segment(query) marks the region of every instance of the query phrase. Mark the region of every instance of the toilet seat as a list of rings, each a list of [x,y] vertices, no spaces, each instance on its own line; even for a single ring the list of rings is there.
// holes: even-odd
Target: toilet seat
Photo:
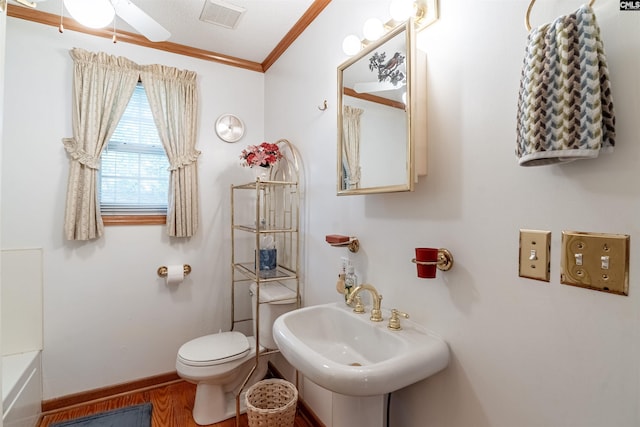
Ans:
[[[178,352],[178,359],[183,363],[190,366],[208,366],[226,363],[246,356],[250,351],[250,344],[248,338],[243,334],[236,331],[232,331],[208,335],[196,338],[182,345]]]

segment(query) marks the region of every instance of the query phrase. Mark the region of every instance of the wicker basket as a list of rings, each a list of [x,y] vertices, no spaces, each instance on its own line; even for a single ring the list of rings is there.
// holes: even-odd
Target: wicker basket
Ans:
[[[247,414],[249,427],[294,427],[298,392],[294,385],[287,381],[279,379],[268,379],[260,381],[252,386],[248,389],[245,396],[247,409]]]

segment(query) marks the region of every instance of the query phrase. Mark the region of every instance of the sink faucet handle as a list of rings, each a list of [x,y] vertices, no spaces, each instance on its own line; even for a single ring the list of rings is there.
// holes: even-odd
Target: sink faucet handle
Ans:
[[[374,296],[374,303],[370,314],[370,320],[376,322],[382,322],[383,320],[381,308],[382,295],[377,293],[375,294],[371,293],[374,295],[378,294],[376,299]]]
[[[392,330],[400,330],[402,329],[399,316],[401,316],[405,318],[409,318],[409,315],[394,308],[394,309],[391,310],[391,316],[389,320],[388,328]]]
[[[365,309],[361,299],[359,295],[356,295],[354,300],[355,304],[353,311],[358,314],[363,314],[365,311]]]

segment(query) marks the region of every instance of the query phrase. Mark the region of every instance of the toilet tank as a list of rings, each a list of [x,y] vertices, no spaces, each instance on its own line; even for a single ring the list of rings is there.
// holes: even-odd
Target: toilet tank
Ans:
[[[269,349],[276,349],[277,346],[273,338],[272,329],[276,318],[283,314],[296,308],[296,292],[279,282],[260,283],[260,299],[259,344]],[[256,333],[256,318],[256,284],[252,283],[250,287],[250,292],[252,299],[253,329],[254,337]]]

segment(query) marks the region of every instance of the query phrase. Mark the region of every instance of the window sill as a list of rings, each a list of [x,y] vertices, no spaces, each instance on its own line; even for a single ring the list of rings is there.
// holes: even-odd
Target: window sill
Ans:
[[[102,219],[105,226],[120,225],[166,225],[166,215],[103,215]]]

